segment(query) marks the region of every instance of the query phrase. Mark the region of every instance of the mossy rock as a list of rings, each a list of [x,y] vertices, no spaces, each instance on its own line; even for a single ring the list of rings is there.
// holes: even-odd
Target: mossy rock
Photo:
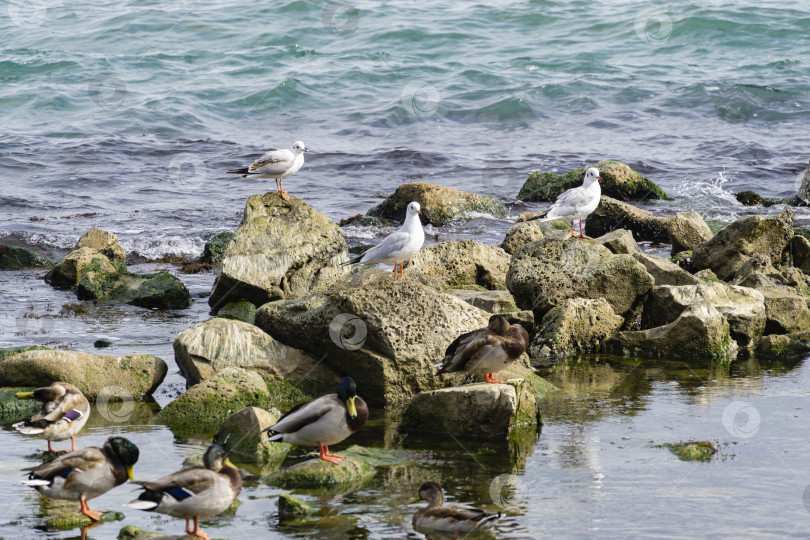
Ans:
[[[112,272],[107,265],[102,265],[100,260],[94,259],[85,270],[77,286],[77,298],[84,300],[115,301],[128,303],[139,307],[165,309],[181,309],[188,308],[192,303],[190,293],[180,280],[168,272],[145,274],[122,273],[117,271]]]
[[[300,520],[314,513],[315,508],[295,496],[286,494],[280,494],[278,501],[278,515],[280,523]]]
[[[742,204],[746,206],[753,206],[762,204],[764,199],[761,195],[752,190],[745,190],[735,194],[735,198]]]
[[[602,194],[621,200],[644,200],[667,199],[667,194],[654,182],[642,176],[622,163],[614,161],[602,161],[587,167],[573,170],[566,174],[560,174],[548,172],[536,172],[531,174],[519,192],[518,199],[525,201],[541,201],[552,202],[564,191],[582,184],[586,170],[591,167],[599,168],[601,179],[600,183]]]
[[[213,439],[215,443],[226,444],[231,455],[250,463],[259,463],[273,467],[280,466],[293,446],[284,442],[265,441],[267,434],[264,430],[272,426],[278,422],[278,418],[270,412],[258,407],[248,407],[228,417],[220,426]]]
[[[231,240],[234,233],[229,231],[219,233],[206,242],[204,249],[197,261],[201,263],[212,264],[217,264],[222,261],[225,249],[227,245]]]
[[[242,321],[252,325],[255,319],[256,307],[254,304],[248,301],[241,301],[239,302],[231,302],[222,307],[217,313],[218,317]]]
[[[667,448],[682,461],[709,461],[717,453],[717,448],[709,441],[690,441],[679,443],[668,443],[660,446]]]
[[[87,527],[95,522],[88,517],[79,513],[72,513],[53,517],[46,520],[45,525],[46,529],[51,530],[69,530],[83,527]],[[125,517],[122,512],[110,511],[105,511],[97,522],[104,523],[123,520]]]
[[[29,392],[36,389],[33,387],[2,387],[0,390],[0,425],[13,423],[28,418],[38,412],[41,404],[35,400],[29,399],[20,400],[15,397],[18,392]]]
[[[13,246],[0,245],[0,270],[16,270],[32,268],[34,269],[45,268],[52,268],[56,263],[51,259],[32,250]]]
[[[12,356],[26,351],[33,350],[53,350],[49,348],[42,346],[20,346],[8,348],[0,349],[0,362],[1,362]]]
[[[324,488],[341,489],[363,485],[374,476],[377,466],[389,466],[401,463],[401,459],[392,452],[362,447],[354,445],[338,453],[346,457],[337,464],[322,460],[318,458],[299,463],[290,467],[279,470],[263,478],[262,482],[287,489],[320,489]]]
[[[781,334],[783,335],[773,335],[763,336],[758,342],[755,350],[757,355],[766,359],[783,359],[796,357],[806,355],[810,352],[810,345],[794,336]]]
[[[127,525],[120,530],[117,536],[117,540],[148,540],[165,537],[166,535],[162,533],[153,531],[147,531],[133,525]]]

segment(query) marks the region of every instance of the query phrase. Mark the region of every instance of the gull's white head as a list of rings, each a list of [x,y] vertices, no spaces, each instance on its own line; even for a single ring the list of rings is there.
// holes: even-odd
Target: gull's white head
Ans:
[[[305,144],[301,141],[297,141],[293,143],[292,148],[293,151],[296,155],[307,151]]]
[[[584,178],[583,187],[587,187],[601,179],[601,177],[598,168],[592,167],[587,170]]]
[[[406,219],[421,213],[421,208],[418,202],[412,201],[407,207],[406,215]]]

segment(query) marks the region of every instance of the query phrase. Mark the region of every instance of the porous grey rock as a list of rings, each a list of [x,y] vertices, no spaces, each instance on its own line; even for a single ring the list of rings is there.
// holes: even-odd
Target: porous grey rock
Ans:
[[[552,308],[544,317],[540,323],[529,351],[531,357],[557,357],[580,353],[589,353],[598,352],[602,342],[621,328],[625,320],[614,313],[610,305],[604,298],[592,299],[575,298],[566,300],[560,307]]]
[[[278,418],[273,414],[259,407],[246,407],[225,419],[219,427],[213,439],[214,443],[227,445],[228,451],[238,456],[241,461],[259,463],[270,463],[277,466],[281,464],[292,447],[289,443],[264,440],[269,436],[264,430],[272,426],[278,422]]]
[[[697,212],[691,211],[679,213],[674,216],[663,218],[669,237],[669,242],[671,245],[671,255],[686,251],[691,251],[701,243],[710,240],[713,236],[712,231],[703,219]]]
[[[477,286],[490,290],[505,289],[504,281],[509,265],[510,257],[502,248],[482,244],[470,239],[441,243],[423,247],[418,253],[411,258],[407,268],[411,271],[416,271],[430,277],[440,279],[450,287]]]
[[[511,294],[505,290],[491,290],[483,291],[459,289],[450,289],[445,292],[453,295],[478,308],[488,313],[497,314],[510,313],[519,311]]]
[[[656,286],[665,285],[694,285],[700,282],[700,280],[681,268],[676,264],[666,259],[641,252],[636,252],[631,255],[644,266],[647,271],[654,279]]]
[[[512,254],[522,245],[536,241],[544,237],[542,226],[542,222],[538,220],[528,221],[533,215],[529,212],[524,212],[519,217],[517,223],[508,230],[500,247],[507,253]]]

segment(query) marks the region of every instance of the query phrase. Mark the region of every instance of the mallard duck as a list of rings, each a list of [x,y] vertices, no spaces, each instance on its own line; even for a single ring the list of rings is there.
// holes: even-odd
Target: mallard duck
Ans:
[[[529,336],[526,330],[519,324],[511,324],[501,315],[493,315],[489,320],[488,326],[462,335],[452,342],[445,352],[445,360],[433,367],[443,366],[436,374],[459,372],[484,373],[484,382],[493,383],[504,382],[504,379],[493,379],[493,373],[503,369],[516,360],[525,352],[529,342]]]
[[[299,445],[318,445],[320,459],[337,464],[344,456],[329,454],[328,445],[337,444],[361,428],[368,419],[369,412],[365,401],[356,394],[356,386],[353,378],[347,377],[339,382],[336,394],[330,394],[296,406],[289,411],[274,425],[264,430],[270,432],[272,436],[265,440],[284,442]]]
[[[199,519],[214,516],[226,510],[233,502],[242,489],[242,476],[226,457],[226,453],[222,446],[212,444],[207,450],[203,458],[204,467],[193,467],[185,468],[158,480],[147,482],[135,482],[143,487],[144,491],[134,500],[124,505],[142,510],[157,512],[186,520],[185,533],[208,540],[207,534],[199,528]],[[194,523],[194,529],[189,528],[191,518]]]
[[[94,520],[98,520],[102,512],[90,510],[87,501],[101,495],[133,478],[133,467],[139,456],[139,450],[132,442],[122,437],[110,437],[101,448],[90,447],[65,454],[48,463],[22,470],[30,473],[28,479],[23,484],[33,487],[47,497],[56,499],[79,500],[81,507],[81,513]]]
[[[421,500],[427,501],[428,505],[415,513],[412,520],[413,528],[449,532],[468,532],[490,529],[501,516],[500,511],[496,514],[488,513],[473,507],[453,503],[443,504],[444,498],[442,487],[437,482],[426,482],[419,488],[419,496],[414,502]]]
[[[89,418],[91,408],[88,400],[78,388],[71,384],[63,382],[55,382],[47,387],[39,388],[33,392],[21,392],[16,394],[17,399],[34,399],[43,403],[39,412],[27,420],[14,424],[13,427],[22,433],[28,435],[39,436],[48,440],[48,452],[55,452],[51,446],[51,442],[71,439],[71,451],[76,451],[75,436],[83,427]]]

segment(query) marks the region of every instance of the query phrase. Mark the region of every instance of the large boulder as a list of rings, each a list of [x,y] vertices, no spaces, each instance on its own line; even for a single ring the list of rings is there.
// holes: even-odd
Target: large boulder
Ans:
[[[175,360],[190,384],[196,384],[210,378],[216,373],[226,368],[237,367],[253,370],[269,381],[276,380],[281,384],[291,384],[309,394],[333,393],[339,376],[324,363],[304,352],[282,344],[255,326],[241,321],[218,318],[213,318],[188,329],[179,334],[174,341]]]
[[[514,296],[519,308],[533,310],[538,320],[552,308],[563,304],[565,300],[578,297],[595,299],[605,298],[615,313],[623,316],[629,313],[652,288],[654,281],[643,265],[634,259],[632,255],[617,255],[595,241],[570,238],[562,239],[546,238],[523,246],[513,256],[506,281],[507,286]]]
[[[605,246],[614,254],[628,254],[632,255],[636,253],[642,253],[641,249],[638,245],[633,236],[632,232],[627,229],[617,229],[593,239],[597,242]]]
[[[90,248],[95,250],[103,255],[114,264],[126,265],[126,255],[124,250],[115,234],[97,227],[93,227],[84,233],[77,243],[74,249]]]
[[[760,216],[753,216],[736,221],[719,231],[712,239],[698,245],[693,251],[692,261],[695,269],[700,270],[708,267],[721,279],[725,281],[731,280],[740,268],[755,254],[767,255],[773,261],[780,262],[782,253],[793,235],[793,210],[787,209],[777,216],[768,218]]]
[[[491,290],[498,289],[505,289],[504,281],[509,267],[510,257],[502,248],[482,244],[471,239],[467,239],[459,241],[440,243],[424,247],[410,259],[408,267],[425,275],[442,280],[450,287],[477,286]]]
[[[55,262],[49,258],[34,251],[29,249],[12,246],[0,245],[0,270],[16,270],[32,268],[50,268],[54,266]]]
[[[308,206],[303,200],[293,197],[287,202],[272,191],[263,195],[253,195],[247,201],[242,222],[227,245],[209,301],[214,313],[226,303],[247,300],[258,306],[273,300],[299,297],[330,286],[349,271],[340,264],[348,260],[347,247],[339,228],[332,220]]]
[[[441,226],[454,219],[461,218],[471,213],[484,213],[501,218],[508,216],[508,211],[504,205],[492,196],[482,195],[460,191],[449,187],[425,183],[414,182],[400,185],[393,194],[389,196],[379,205],[368,211],[369,216],[377,217],[399,221],[404,221],[407,205],[414,200],[420,204],[423,222],[437,226]]]
[[[626,229],[631,231],[636,241],[649,241],[664,244],[669,242],[669,235],[665,221],[657,217],[651,212],[637,207],[631,204],[602,195],[599,206],[588,217],[585,223],[585,233],[593,238],[601,236],[618,229]]]
[[[699,302],[686,308],[675,321],[666,325],[644,330],[618,332],[604,343],[605,351],[617,354],[636,356],[664,356],[710,358],[728,360],[736,351],[737,345],[730,335],[728,322],[720,312],[707,302]]]
[[[229,231],[224,231],[217,234],[205,243],[202,254],[198,257],[198,262],[211,265],[219,264],[221,262],[224,255],[225,249],[232,238],[234,233]]]
[[[674,263],[667,259],[640,252],[632,253],[632,256],[645,267],[648,273],[654,278],[656,286],[665,285],[694,285],[699,284],[700,280]]]
[[[778,360],[783,359],[802,356],[806,356],[810,351],[810,344],[791,335],[768,335],[761,338],[757,343],[755,351],[757,356],[766,359],[774,359]]]
[[[506,253],[512,254],[522,245],[536,241],[544,237],[541,220],[528,221],[532,216],[531,212],[525,212],[519,216],[517,223],[508,230],[503,241],[500,246]]]
[[[802,333],[810,331],[810,315],[805,298],[797,294],[791,289],[784,287],[765,287],[757,289],[763,295],[766,315],[765,334],[783,334]]]
[[[524,201],[553,201],[565,190],[582,185],[587,168],[594,167],[599,169],[601,178],[600,185],[603,194],[623,200],[639,200],[666,199],[667,195],[661,188],[652,181],[642,176],[623,163],[612,161],[602,161],[589,166],[574,170],[566,174],[536,172],[531,174],[522,187],[517,198]]]
[[[442,360],[447,346],[461,334],[487,325],[488,318],[485,313],[454,296],[437,291],[409,277],[393,279],[389,272],[369,270],[356,273],[333,288],[304,298],[267,303],[258,309],[255,324],[279,341],[320,358],[334,369],[354,378],[360,395],[372,406],[384,406],[402,402],[415,393],[436,388],[439,382],[432,365]]]
[[[448,434],[461,437],[484,439],[507,439],[513,429],[520,426],[535,426],[539,421],[539,413],[534,395],[525,384],[512,385],[508,384],[476,383],[420,393],[413,397],[404,411],[398,430],[405,433],[417,433],[438,434],[446,438]]]
[[[278,418],[273,414],[259,407],[246,407],[225,419],[219,427],[213,439],[214,443],[227,445],[229,453],[236,455],[241,461],[268,464],[279,466],[293,446],[287,443],[272,441],[265,441],[268,435],[264,430],[278,422]]]
[[[90,247],[82,247],[73,250],[64,257],[46,274],[45,279],[53,286],[59,288],[69,288],[76,287],[86,272],[91,269],[96,272],[102,272],[113,275],[125,270],[120,265],[116,266],[104,255]]]
[[[671,246],[671,256],[680,252],[693,250],[698,245],[703,242],[710,240],[714,235],[708,225],[698,213],[693,211],[679,213],[674,216],[663,218],[667,229]]]
[[[697,285],[675,286],[655,286],[644,309],[643,328],[652,328],[665,325],[675,321],[689,306],[704,302],[709,304],[723,314],[728,322],[731,336],[742,346],[749,346],[764,333],[766,322],[766,312],[765,299],[759,291],[745,287],[731,286],[719,281],[703,282]]]
[[[558,357],[581,353],[593,353],[598,351],[603,341],[621,328],[624,322],[623,318],[615,314],[609,303],[603,298],[593,299],[576,298],[565,300],[563,304],[548,311],[539,324],[529,351],[531,357]]]
[[[57,381],[67,382],[76,386],[90,399],[95,399],[100,395],[109,395],[112,388],[114,395],[141,399],[152,394],[161,383],[167,372],[167,364],[161,359],[151,355],[99,356],[82,352],[66,350],[37,349],[10,355],[0,361],[0,381],[9,386],[26,386],[43,387]]]
[[[803,236],[796,234],[791,240],[789,246],[792,264],[796,267],[802,270],[803,273],[810,275],[810,241]]]

